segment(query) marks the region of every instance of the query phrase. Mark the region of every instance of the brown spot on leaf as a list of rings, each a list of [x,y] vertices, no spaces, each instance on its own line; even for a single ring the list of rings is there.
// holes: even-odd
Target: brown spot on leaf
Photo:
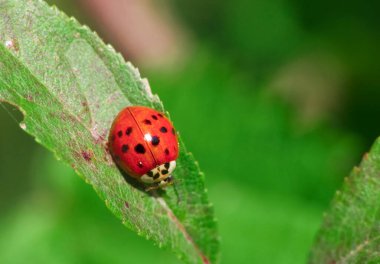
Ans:
[[[103,132],[103,133],[99,135],[97,134],[92,133],[92,135],[96,144],[103,144],[105,141],[106,136],[106,132]]]
[[[209,264],[210,263],[206,256],[203,255],[201,256],[204,264]]]
[[[17,39],[13,38],[14,39],[9,39],[4,42],[5,47],[9,49],[9,50],[13,50],[17,52],[19,51],[19,44]]]
[[[84,159],[88,162],[90,162],[93,156],[93,154],[91,150],[87,151],[82,151],[81,154],[83,158]]]
[[[26,100],[30,102],[33,102],[33,98],[34,99],[32,95],[31,94],[27,94],[26,96]]]

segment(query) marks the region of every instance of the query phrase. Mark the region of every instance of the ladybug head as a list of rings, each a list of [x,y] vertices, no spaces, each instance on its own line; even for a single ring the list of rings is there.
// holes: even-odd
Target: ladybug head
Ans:
[[[160,165],[151,170],[145,174],[141,176],[141,180],[145,183],[157,185],[155,186],[159,187],[163,187],[174,184],[173,183],[172,172],[173,172],[176,166],[176,161],[174,160]]]

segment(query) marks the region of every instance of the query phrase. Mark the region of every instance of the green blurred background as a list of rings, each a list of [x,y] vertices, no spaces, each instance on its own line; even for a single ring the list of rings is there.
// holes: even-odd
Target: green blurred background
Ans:
[[[68,1],[49,1],[93,28],[107,41],[111,43],[139,68],[143,76],[148,77],[152,90],[160,96],[189,150],[193,152],[205,174],[210,199],[214,205],[222,239],[222,263],[305,263],[323,215],[335,191],[379,134],[378,117],[380,113],[380,70],[379,2],[367,3],[358,0],[338,1],[320,1],[242,0],[228,1],[180,0],[142,1],[144,8],[120,19],[111,30],[102,19],[107,19],[103,12],[110,12],[113,2],[122,2],[127,10],[139,1],[72,0]],[[90,186],[73,173],[72,169],[61,163],[21,130],[8,113],[2,110],[0,114],[0,263],[179,263],[174,254],[166,250],[162,250],[125,228],[105,207]],[[160,40],[149,39],[150,36],[162,36],[160,32],[172,32],[167,51],[177,51],[170,57],[160,46]],[[157,29],[138,22],[148,21],[151,16],[161,18],[162,24]],[[5,106],[19,121],[22,117],[15,109]],[[141,42],[134,42],[142,31],[145,35]],[[129,18],[139,14],[138,19],[127,23]],[[126,31],[127,38],[119,37]],[[147,48],[140,43],[151,43]]]

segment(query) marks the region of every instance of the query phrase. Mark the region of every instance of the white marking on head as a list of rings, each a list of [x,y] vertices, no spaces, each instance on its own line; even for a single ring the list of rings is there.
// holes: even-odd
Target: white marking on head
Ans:
[[[169,163],[170,165],[168,170],[170,175],[171,173],[172,175],[172,173],[176,167],[176,161],[174,160]]]
[[[153,177],[150,177],[146,174],[145,174],[141,176],[141,181],[145,183],[154,183]]]

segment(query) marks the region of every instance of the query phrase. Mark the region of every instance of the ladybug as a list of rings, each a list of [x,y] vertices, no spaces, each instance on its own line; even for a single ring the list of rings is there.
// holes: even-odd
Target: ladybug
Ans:
[[[161,188],[173,184],[173,180],[172,173],[176,166],[176,159],[178,158],[179,148],[177,134],[170,120],[162,113],[150,108],[141,106],[131,106],[125,108],[118,114],[113,122],[109,135],[109,148],[110,152],[118,166],[130,176],[147,185],[151,185],[146,190]]]

